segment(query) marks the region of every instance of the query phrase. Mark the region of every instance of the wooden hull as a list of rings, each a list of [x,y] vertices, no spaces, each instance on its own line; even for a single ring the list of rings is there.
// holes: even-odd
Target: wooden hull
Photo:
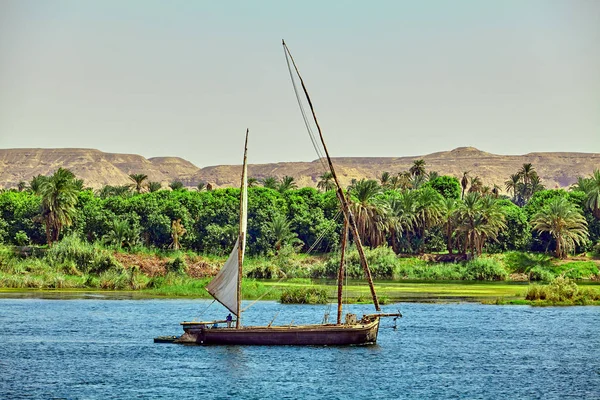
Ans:
[[[208,345],[313,345],[317,346],[324,345],[355,345],[374,344],[377,339],[379,324],[379,317],[372,320],[349,325],[336,325],[332,324],[320,325],[285,326],[275,326],[271,327],[263,326],[244,327],[239,329],[231,328],[210,328],[206,325],[192,322],[186,322],[182,323],[185,333],[174,343]]]

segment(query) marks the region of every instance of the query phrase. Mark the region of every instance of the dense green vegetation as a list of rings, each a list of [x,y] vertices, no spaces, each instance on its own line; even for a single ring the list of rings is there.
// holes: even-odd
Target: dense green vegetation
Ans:
[[[504,183],[512,198],[501,196],[497,185],[485,186],[478,177],[464,173],[461,179],[426,171],[424,160],[416,160],[411,170],[395,174],[383,173],[379,180],[355,180],[347,190],[363,243],[368,247],[367,256],[375,279],[481,281],[526,280],[550,281],[560,275],[573,279],[598,279],[598,261],[590,257],[600,257],[600,214],[598,201],[600,174],[597,170],[589,178],[580,178],[570,191],[544,189],[532,165],[527,163]],[[239,208],[239,189],[214,189],[202,182],[195,190],[188,190],[179,182],[172,182],[166,190],[143,174],[131,174],[131,186],[105,187],[97,191],[83,188],[83,183],[67,170],[59,169],[50,177],[37,176],[28,184],[0,192],[0,243],[4,244],[0,253],[0,287],[25,288],[84,288],[149,290],[157,294],[180,295],[195,293],[206,285],[206,277],[214,273],[236,240]],[[339,262],[338,246],[342,220],[330,173],[320,176],[317,189],[297,187],[293,177],[264,179],[262,188],[254,178],[250,190],[246,277],[261,279],[284,278],[336,279]],[[347,255],[347,276],[352,279],[363,278],[357,252],[351,249]],[[266,290],[257,283],[245,288],[259,296]],[[160,260],[154,270],[146,265],[152,257]],[[575,252],[577,259],[562,261]],[[127,259],[126,255],[136,255],[137,259]]]

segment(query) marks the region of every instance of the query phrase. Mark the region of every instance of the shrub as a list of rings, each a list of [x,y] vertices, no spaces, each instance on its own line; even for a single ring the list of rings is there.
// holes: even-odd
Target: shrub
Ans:
[[[517,273],[529,273],[530,270],[536,267],[540,267],[546,269],[548,269],[552,267],[551,257],[545,254],[528,253],[512,251],[505,254],[505,261],[510,270]]]
[[[389,279],[393,278],[394,268],[397,262],[397,257],[391,248],[385,246],[381,246],[374,249],[365,249],[365,253],[373,279]],[[353,279],[361,279],[364,275],[363,269],[360,263],[358,250],[354,249],[346,253],[346,265],[347,275]],[[322,269],[315,269],[315,273],[323,273],[326,277],[334,279],[337,278],[340,260],[340,253],[335,254],[326,261]]]
[[[490,258],[478,258],[469,261],[465,266],[466,267],[465,276],[468,280],[477,280],[498,281],[505,280],[508,274],[498,261]]]
[[[589,289],[580,289],[574,281],[562,275],[552,280],[548,285],[531,285],[528,289],[526,296],[526,300],[537,301],[546,301],[553,304],[557,303],[578,304],[586,304],[591,301],[600,301],[600,293]]]
[[[327,294],[326,290],[322,289],[312,288],[290,288],[283,291],[280,299],[281,303],[292,304],[325,304],[328,302],[327,298]]]
[[[595,276],[599,273],[599,269],[595,262],[591,261],[573,261],[559,264],[558,266],[554,267],[554,272],[557,274],[563,274],[567,277],[573,279],[588,279]]]
[[[30,241],[28,236],[25,231],[20,230],[22,231],[17,232],[15,235],[14,241],[16,245],[20,246],[24,246],[30,243],[28,242]]]
[[[530,281],[545,281],[549,282],[555,278],[555,274],[542,267],[537,266],[530,269],[528,276]]]
[[[165,266],[166,269],[168,273],[183,274],[185,271],[187,266],[185,261],[183,257],[179,256],[177,256],[177,257],[173,259],[168,261]]]
[[[596,258],[600,258],[600,241],[593,246],[593,247],[591,252],[593,257]]]
[[[122,271],[123,267],[108,251],[97,247],[81,240],[75,235],[71,235],[66,237],[61,241],[53,245],[46,254],[46,258],[51,265],[58,266],[65,264],[74,263],[81,272],[86,273],[100,274],[107,271],[114,269]]]
[[[274,265],[270,264],[258,266],[247,272],[246,276],[249,278],[262,279],[270,279],[279,278],[286,275],[281,271],[281,269]]]

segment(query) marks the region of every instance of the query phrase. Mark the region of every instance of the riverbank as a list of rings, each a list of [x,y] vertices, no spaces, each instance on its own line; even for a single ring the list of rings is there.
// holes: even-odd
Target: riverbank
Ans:
[[[383,304],[402,302],[435,303],[468,302],[489,304],[538,305],[542,306],[555,305],[573,305],[573,304],[548,301],[536,301],[524,300],[531,285],[526,282],[441,282],[377,281],[375,283],[378,295]],[[184,284],[151,289],[135,290],[46,289],[16,289],[0,288],[0,298],[90,299],[207,299],[211,298],[201,284]],[[329,301],[334,303],[336,296],[336,282],[305,279],[293,279],[286,281],[262,280],[253,280],[243,283],[244,300],[250,301],[258,299],[267,300],[279,300],[283,290],[310,288],[325,290]],[[350,303],[369,303],[371,299],[368,286],[360,282],[350,282],[344,293],[344,300]],[[580,283],[580,286],[600,293],[600,283]],[[600,301],[591,301],[586,305],[600,305]]]
[[[10,297],[22,292],[26,296],[37,293],[65,293],[69,296],[78,293],[96,293],[101,296],[115,291],[124,295],[139,298],[210,298],[204,287],[219,269],[225,258],[178,251],[142,251],[134,253],[121,251],[67,237],[51,248],[20,248],[5,246],[0,249],[0,291]],[[529,284],[533,282],[550,282],[558,276],[574,279],[580,285],[588,285],[598,292],[599,260],[583,255],[564,260],[556,259],[540,253],[513,252],[486,254],[471,261],[451,262],[435,261],[448,255],[397,256],[386,246],[366,251],[381,302],[446,302],[461,301],[500,304],[538,304],[547,303],[546,299],[530,301],[525,299]],[[336,254],[317,256],[283,252],[274,257],[247,257],[244,266],[243,294],[245,299],[280,300],[285,291],[319,290],[321,301],[334,301],[337,294],[335,283],[339,261]],[[353,303],[369,302],[371,297],[355,251],[350,251],[347,263],[348,286],[345,291],[345,301]]]

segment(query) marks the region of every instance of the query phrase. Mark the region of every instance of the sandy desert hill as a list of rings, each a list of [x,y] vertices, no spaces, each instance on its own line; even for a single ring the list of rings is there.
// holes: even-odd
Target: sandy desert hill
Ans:
[[[141,173],[148,175],[150,181],[162,182],[164,186],[175,180],[179,180],[189,187],[194,187],[201,181],[210,183],[215,187],[237,186],[239,182],[240,165],[223,165],[200,168],[188,161],[177,157],[162,157],[146,158],[140,155],[108,153],[93,149],[63,149],[0,149],[0,186],[5,188],[14,187],[21,181],[28,181],[37,174],[48,175],[60,167],[68,168],[89,187],[99,188],[105,185],[122,185],[131,183],[128,174]],[[600,167],[600,153],[531,153],[523,155],[496,155],[470,147],[461,147],[450,151],[440,152],[419,156],[387,157],[342,157],[333,159],[342,184],[347,185],[352,179],[375,178],[385,171],[393,174],[409,169],[415,159],[425,159],[427,170],[458,177],[468,170],[472,176],[478,175],[485,185],[497,184],[503,187],[503,182],[524,163],[532,163],[546,188],[567,187],[576,181],[578,176],[587,176]],[[311,162],[284,162],[268,164],[249,164],[249,176],[260,179],[270,176],[279,178],[286,175],[293,176],[300,186],[315,186],[325,169],[319,159]]]

